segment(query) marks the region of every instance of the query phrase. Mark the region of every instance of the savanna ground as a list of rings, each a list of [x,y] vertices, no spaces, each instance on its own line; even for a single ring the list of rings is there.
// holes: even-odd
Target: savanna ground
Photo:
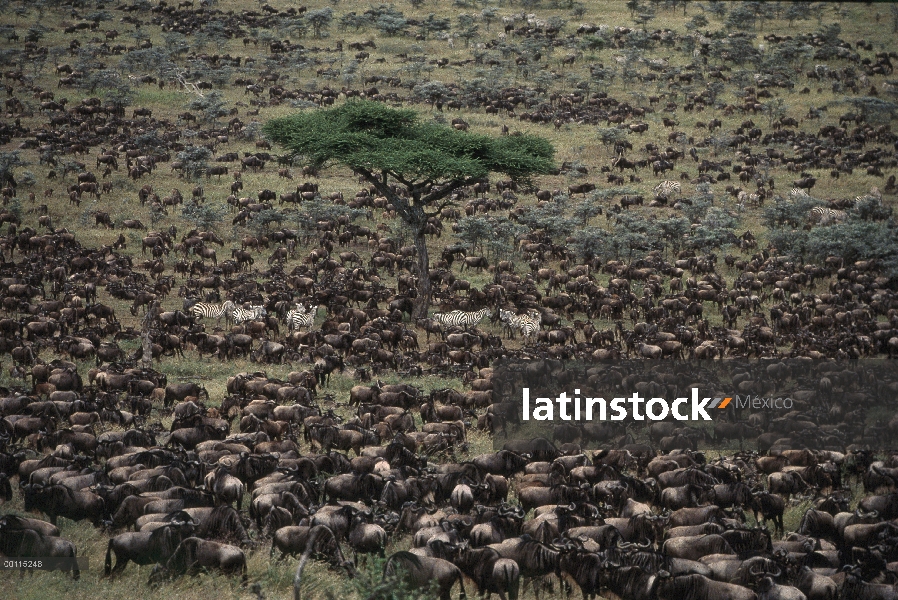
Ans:
[[[108,43],[132,47],[147,40],[164,53],[187,80],[215,80],[224,107],[235,112],[246,127],[215,152],[254,152],[258,124],[307,106],[302,102],[267,104],[267,90],[257,99],[232,81],[240,77],[257,80],[264,70],[280,73],[280,86],[303,91],[370,87],[363,80],[374,75],[402,78],[400,89],[378,83],[379,91],[408,99],[416,82],[437,81],[467,89],[520,86],[531,88],[539,98],[581,90],[598,92],[645,107],[649,96],[662,94],[681,105],[687,91],[701,91],[702,84],[677,86],[628,78],[627,69],[649,73],[648,59],[667,59],[672,69],[693,63],[693,53],[681,42],[666,46],[650,42],[633,53],[573,34],[580,22],[631,27],[647,15],[647,30],[670,29],[683,36],[695,29],[711,32],[725,29],[725,16],[743,3],[619,2],[584,1],[412,2],[392,5],[408,19],[448,19],[452,43],[432,31],[422,40],[414,37],[422,28],[408,25],[402,33],[388,34],[389,23],[351,22],[346,15],[375,9],[382,19],[397,19],[397,13],[362,3],[309,1],[307,14],[330,7],[333,20],[318,35],[301,18],[277,18],[266,27],[245,26],[242,35],[222,34],[222,15],[207,17],[205,27],[186,35],[163,32],[148,11],[125,12],[122,5],[100,2],[0,2],[0,26],[19,35],[19,42],[0,35],[3,71],[20,70],[29,84],[68,98],[70,108],[89,96],[124,99],[128,118],[137,107],[149,108],[160,132],[166,122],[177,125],[183,143],[208,143],[201,131],[224,128],[231,115],[215,116],[206,123],[184,126],[177,119],[199,95],[168,80],[164,89],[129,78],[145,75],[172,77],[161,65],[137,61],[128,71],[118,65],[125,55],[103,52],[103,31],[118,29],[119,37]],[[95,201],[85,196],[79,207],[70,206],[64,189],[74,178],[61,176],[65,162],[77,158],[99,175],[92,162],[100,149],[92,146],[86,156],[59,155],[55,181],[35,148],[20,150],[18,197],[7,208],[21,213],[22,225],[38,228],[36,204],[45,203],[54,225],[74,231],[83,247],[110,245],[120,233],[94,226],[93,212],[106,210],[116,223],[135,218],[160,231],[174,224],[183,233],[195,225],[174,206],[166,215],[154,215],[138,202],[137,191],[148,183],[162,196],[177,187],[189,198],[193,185],[203,185],[207,204],[222,209],[214,228],[226,241],[220,259],[247,233],[265,233],[259,225],[231,226],[225,203],[231,177],[186,181],[163,164],[139,181],[129,180],[123,163],[108,179],[114,190]],[[91,569],[76,583],[58,573],[0,574],[5,598],[38,600],[141,597],[150,594],[189,599],[247,597],[249,592],[230,579],[209,575],[182,579],[151,592],[145,584],[150,568],[131,565],[117,582],[99,580],[108,538],[88,525],[61,519],[62,535],[78,544],[79,555],[90,557]],[[755,47],[765,53],[763,35],[812,33],[838,23],[842,40],[872,42],[873,52],[894,51],[895,6],[882,3],[809,3],[805,17],[788,22],[789,3],[745,3],[769,14],[747,30]],[[589,176],[543,176],[537,183],[541,189],[566,189],[569,184],[592,182],[606,188],[601,170],[616,154],[599,141],[595,127],[572,123],[540,125],[473,109],[439,112],[426,102],[412,104],[424,119],[464,118],[473,131],[499,136],[502,127],[547,137],[555,145],[558,165],[567,160],[589,168]],[[813,133],[852,109],[845,92],[804,76],[817,62],[807,55],[786,66],[795,84],[793,89],[770,88],[784,115],[801,120],[798,130]],[[720,117],[723,132],[733,132],[748,115],[711,110],[687,113],[681,109],[670,115],[660,110],[644,115],[650,131],[630,136],[635,152],[650,141],[666,148],[668,131],[660,120],[669,115],[678,121],[677,129],[697,141],[674,144],[684,150],[695,144],[700,157],[715,160],[731,157],[733,151],[699,143],[708,134],[695,123]],[[214,404],[224,396],[226,377],[260,367],[243,360],[198,359],[191,349],[185,359],[165,358],[153,364],[173,381],[202,381]],[[274,562],[264,545],[249,556],[249,577],[270,598],[288,598],[296,561]],[[524,12],[561,26],[557,48],[510,35],[498,43],[503,18]],[[316,564],[307,569],[304,589],[307,597],[364,598],[363,587]],[[812,194],[824,198],[853,198],[884,182],[859,170],[836,180],[812,170],[819,181]],[[717,105],[739,104],[753,78],[753,65],[713,55],[709,61],[734,69],[717,96]],[[259,190],[289,191],[302,180],[296,167],[293,182],[279,178],[273,161],[260,172],[243,170],[244,195],[253,196]],[[35,131],[49,124],[32,93],[8,78],[9,94],[20,98],[25,110],[2,120]],[[55,66],[64,62],[90,73],[106,70],[96,88],[59,87]],[[332,167],[316,178],[323,196],[338,190],[350,199],[361,186],[351,174]],[[409,378],[384,372],[383,382],[410,382],[427,390],[449,386],[461,389],[461,381],[436,377]],[[189,58],[201,53],[251,57],[256,61],[239,67],[215,68]],[[739,213],[737,232],[753,230],[762,249],[767,241],[758,208]],[[458,461],[492,449],[492,441],[486,434],[471,432],[468,449],[455,453]],[[114,306],[123,326],[140,328],[140,317],[131,317],[127,305],[100,291],[100,301]],[[343,404],[352,385],[351,371],[334,377],[326,391]],[[286,39],[302,44],[308,51],[275,56],[268,53],[268,42]],[[210,9],[223,12],[262,11],[258,3],[218,0]],[[519,273],[528,269],[511,244],[494,248],[490,260],[515,259]],[[659,180],[643,169],[640,181],[625,186],[648,197]],[[797,175],[773,167],[767,173],[776,178],[778,192],[785,195]],[[409,238],[399,223],[375,211],[375,221],[401,240]],[[128,231],[126,253],[141,263],[140,232]],[[431,240],[431,257],[455,240],[448,224],[441,238]],[[99,29],[65,33],[64,29],[87,18],[99,20]],[[367,59],[356,59],[348,44],[373,40]],[[807,504],[789,507],[785,529],[796,527]],[[266,366],[268,376],[279,377],[309,365]],[[491,273],[465,273],[474,288],[491,282]],[[613,75],[600,82],[590,77],[590,66],[604,65]],[[736,208],[718,183],[713,188],[714,197],[732,212]],[[696,166],[687,156],[673,171],[696,177]],[[643,216],[667,216],[674,209],[632,208]],[[174,292],[162,302],[163,310],[181,309],[181,299]],[[771,128],[768,114],[750,115],[766,133]],[[301,263],[308,246],[287,261],[286,272]],[[254,252],[256,270],[264,270],[268,253]],[[813,107],[827,109],[820,120],[803,119]],[[0,385],[22,386],[3,368]],[[406,536],[392,541],[388,551],[409,547]],[[15,152],[24,139],[13,138],[0,151]],[[281,11],[300,3],[274,0],[268,4]],[[285,227],[304,227],[287,209]],[[870,77],[884,99],[884,77]],[[20,495],[3,510],[22,511]],[[151,132],[135,122],[131,138]],[[720,272],[730,281],[738,273],[720,264]],[[707,311],[712,326],[722,324],[717,311]],[[695,194],[695,186],[683,181],[683,196]],[[377,561],[369,561],[368,575],[377,578]],[[611,228],[603,217],[594,217],[590,224]],[[519,194],[522,205],[536,203],[532,195]],[[140,28],[121,19],[127,15],[141,20]],[[82,50],[69,53],[70,43],[77,38]],[[167,275],[178,257],[166,256]],[[561,59],[574,54],[574,64],[563,65]],[[40,357],[48,361],[56,356],[46,349]],[[442,57],[450,61],[444,68],[433,63]],[[520,341],[505,341],[506,347],[520,348]],[[35,204],[26,200],[29,190],[37,196]],[[515,64],[520,56],[528,57],[528,65]],[[44,190],[53,188],[56,193],[44,199]],[[43,58],[34,48],[49,48]],[[486,325],[486,329],[499,335],[498,327]],[[30,32],[35,46],[25,47]],[[366,258],[367,248],[354,248]],[[695,26],[700,15],[707,23]],[[340,40],[345,51],[334,50]],[[883,200],[893,206],[894,195]]]

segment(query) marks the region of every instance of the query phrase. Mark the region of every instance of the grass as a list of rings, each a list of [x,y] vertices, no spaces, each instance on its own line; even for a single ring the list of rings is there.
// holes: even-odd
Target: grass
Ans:
[[[623,2],[584,1],[585,14],[578,18],[564,2],[544,1],[526,9],[517,3],[499,3],[500,17],[520,12],[535,12],[541,18],[559,17],[567,21],[559,47],[545,51],[542,61],[530,64],[530,78],[511,62],[520,53],[522,40],[511,35],[500,41],[501,20],[492,24],[488,36],[481,22],[481,36],[467,49],[459,38],[453,47],[432,35],[426,40],[414,40],[409,37],[385,37],[372,27],[342,30],[336,21],[348,11],[365,12],[367,5],[312,0],[304,4],[311,10],[333,5],[336,18],[323,39],[299,38],[284,29],[270,31],[277,40],[288,38],[307,47],[334,48],[338,39],[347,44],[372,39],[377,45],[351,79],[322,80],[314,72],[332,60],[337,71],[345,68],[353,59],[354,51],[309,53],[322,64],[300,70],[288,66],[280,67],[285,88],[313,91],[327,85],[335,89],[370,87],[362,82],[367,76],[401,77],[406,84],[415,79],[440,81],[461,86],[481,76],[494,85],[532,85],[537,75],[555,72],[549,80],[549,92],[563,93],[572,90],[573,80],[589,81],[589,66],[597,64],[612,65],[623,50],[608,46],[600,50],[584,50],[572,66],[561,68],[560,59],[579,50],[577,38],[567,39],[580,22],[633,27],[633,21]],[[154,224],[147,206],[140,206],[136,195],[142,185],[151,185],[161,198],[177,187],[187,198],[194,185],[203,185],[208,203],[223,204],[230,191],[228,178],[193,181],[180,180],[164,163],[153,174],[136,181],[128,179],[122,158],[119,171],[109,177],[114,191],[96,201],[85,199],[79,208],[70,206],[64,189],[75,181],[73,176],[61,177],[63,161],[82,160],[94,172],[96,147],[87,156],[60,155],[56,180],[49,177],[50,168],[40,164],[37,149],[21,149],[21,157],[29,164],[23,168],[34,172],[37,184],[29,190],[20,185],[19,196],[23,213],[23,227],[39,228],[37,204],[46,204],[55,226],[75,231],[81,246],[95,248],[112,244],[121,231],[94,227],[93,211],[108,211],[117,224],[128,218],[139,219],[153,230],[177,226],[180,238],[190,227],[176,207]],[[62,535],[76,542],[80,555],[90,557],[92,569],[75,584],[60,573],[36,573],[32,576],[0,571],[0,580],[9,591],[3,596],[17,599],[108,598],[140,597],[149,591],[144,585],[150,568],[130,565],[121,581],[98,581],[108,538],[85,524],[61,520]],[[133,45],[134,26],[120,20],[126,14],[112,7],[106,7],[114,19],[102,23],[99,32],[63,33],[64,22],[76,22],[73,10],[86,14],[93,8],[50,7],[13,0],[9,7],[25,9],[25,14],[17,17],[11,10],[0,16],[0,24],[12,24],[22,38],[29,25],[39,22],[50,29],[38,44],[51,50],[47,62],[23,60],[21,65],[4,64],[4,70],[22,68],[35,86],[68,98],[70,108],[91,94],[75,88],[60,88],[54,70],[55,63],[77,64],[79,57],[68,53],[69,42],[77,39],[83,48],[100,46],[89,41],[106,29],[118,28],[120,44]],[[619,100],[644,107],[649,95],[667,95],[656,111],[644,115],[650,130],[641,136],[630,135],[634,155],[641,155],[644,144],[653,143],[666,148],[668,131],[660,120],[667,115],[679,122],[677,129],[695,138],[700,158],[738,160],[730,150],[717,155],[713,148],[701,147],[699,143],[708,134],[695,123],[721,117],[724,132],[732,132],[750,117],[767,132],[770,128],[765,115],[722,114],[719,110],[689,113],[682,110],[685,93],[701,92],[703,83],[677,90],[661,79],[655,82],[624,82],[619,75],[608,86],[590,82],[590,93],[601,91]],[[512,131],[545,136],[557,149],[557,161],[579,161],[591,172],[582,180],[563,176],[539,178],[542,189],[564,189],[572,183],[587,181],[603,187],[606,175],[600,170],[614,158],[612,148],[600,145],[593,126],[567,122],[557,129],[503,114],[486,114],[479,108],[437,113],[427,105],[414,105],[424,119],[461,117],[469,122],[473,131],[497,135],[504,124]],[[862,38],[874,43],[874,52],[894,50],[894,41],[889,32],[886,4],[825,3],[819,8],[820,22],[813,18],[790,26],[783,20],[767,21],[763,31],[754,30],[755,42],[760,44],[762,34],[793,35],[817,31],[821,24],[840,22],[842,39],[853,43]],[[795,90],[771,89],[773,95],[786,101],[786,114],[801,121],[797,131],[812,135],[825,125],[837,125],[837,116],[849,110],[842,94],[833,92],[829,84],[808,80],[804,74],[817,61],[809,60],[794,66]],[[258,365],[241,358],[224,363],[212,358],[200,359],[191,348],[182,360],[168,357],[153,364],[172,381],[201,381],[208,388],[213,405],[225,395],[226,378],[240,371],[264,370],[271,377],[284,378],[289,371],[310,368],[304,361],[290,365]],[[174,124],[194,95],[174,88],[135,84],[128,118],[138,105],[151,108],[154,120]],[[190,600],[250,597],[249,592],[227,578],[204,575],[164,585],[158,593]],[[271,562],[265,548],[249,556],[250,581],[259,583],[268,598],[289,598],[295,561]],[[825,198],[852,197],[866,193],[873,184],[882,187],[882,180],[857,171],[833,181],[825,170],[809,170],[820,181],[814,192]],[[289,104],[255,106],[240,86],[227,86],[222,90],[228,109],[234,108],[241,122],[263,121],[295,112]],[[361,597],[359,587],[316,563],[308,568],[306,597]],[[202,52],[257,58],[254,66],[235,68],[231,77],[259,78],[268,48],[243,45],[241,35],[224,42],[219,49],[212,43]],[[281,193],[302,182],[297,168],[292,182],[279,178],[271,165],[261,172],[243,172],[244,196],[254,196],[259,189],[271,189]],[[406,2],[395,5],[409,18],[424,19],[430,13],[451,19],[455,29],[459,12],[479,13],[479,7],[431,1],[416,8]],[[697,4],[687,4],[687,11],[666,9],[663,3],[654,3],[657,17],[649,23],[648,30],[668,28],[685,34],[687,22],[702,11]],[[361,187],[352,174],[339,168],[326,169],[316,181],[324,195],[340,190],[348,200]],[[442,387],[462,388],[459,379],[435,377],[405,378],[391,372],[379,376],[385,383],[408,382],[427,391]],[[480,54],[484,63],[440,68],[427,64],[417,73],[397,54],[423,54],[429,59],[446,58],[455,63]],[[21,125],[34,133],[47,124],[47,115],[38,113],[33,93],[14,86],[13,93],[34,110],[32,115],[20,115]],[[250,230],[230,225],[231,213],[215,229],[226,241],[218,256],[223,260]],[[334,394],[340,412],[349,416],[345,403],[350,388],[355,384],[351,368],[342,376],[335,376],[325,391]],[[468,450],[455,453],[459,461],[493,450],[493,441],[488,435],[474,431],[469,434]],[[692,55],[677,47],[655,47],[644,52],[645,59],[669,57],[672,65],[683,67],[691,61]],[[100,301],[113,306],[123,326],[139,328],[141,315],[130,316],[129,303],[113,299],[101,291]],[[754,230],[762,249],[767,241],[758,208],[743,212],[740,230]],[[232,133],[229,144],[217,147],[216,152],[257,152],[253,141]],[[163,30],[143,12],[141,29],[157,48],[164,47]],[[128,246],[124,253],[137,265],[147,258],[141,255],[139,241],[145,232],[125,232]],[[739,104],[745,87],[727,82],[718,97],[718,104]],[[137,122],[119,126],[115,144],[130,143],[146,126]],[[778,192],[784,195],[797,175],[780,166],[774,166],[771,172],[776,178]],[[223,11],[259,10],[255,3],[235,0],[218,0],[212,8]],[[431,240],[430,255],[436,261],[442,248],[455,241],[448,222],[441,238]],[[639,182],[625,184],[648,196],[659,179],[642,170]],[[458,274],[478,288],[491,282],[491,274],[466,271]],[[787,530],[796,528],[806,505],[790,506],[785,517]],[[632,209],[646,218],[663,218],[674,213],[673,209],[639,207]],[[696,165],[689,158],[678,163],[674,176],[685,173],[689,179],[698,175]],[[164,310],[180,309],[183,303],[176,287],[161,303]],[[261,278],[270,251],[253,252],[256,278]],[[372,222],[360,221],[365,226],[395,227],[396,223],[375,210]],[[305,246],[285,266],[286,273],[299,266],[312,247]],[[8,369],[1,369],[0,386],[22,386],[22,381],[11,379]],[[822,120],[803,119],[811,107],[827,107]],[[120,59],[117,55],[99,55],[96,59],[115,69]],[[520,257],[509,251],[519,273],[528,273],[528,267]],[[680,108],[673,115],[660,110],[668,99],[676,102]],[[408,95],[408,89],[376,84],[381,91]],[[408,548],[410,541],[407,536],[393,541],[390,550]],[[166,275],[181,257],[173,254],[165,257]],[[285,0],[270,0],[269,4],[280,10],[296,4]],[[721,29],[721,20],[709,14],[708,31]],[[5,152],[17,149],[22,140],[17,138],[0,147]],[[722,324],[719,315],[709,308],[706,314],[713,326]],[[181,137],[179,143],[206,141],[186,138],[184,128],[172,127]],[[22,45],[0,40],[0,50],[22,49]],[[733,66],[732,76],[743,70],[752,76],[752,65]],[[737,275],[720,262],[720,270],[730,281]],[[5,510],[22,511],[19,495]],[[519,203],[530,207],[536,200],[521,193]],[[368,576],[377,580],[379,565],[373,560]],[[367,262],[368,248],[361,245],[353,247]],[[58,357],[46,348],[39,355],[48,361]],[[94,364],[87,362],[78,365],[83,377]],[[520,349],[521,340],[504,342],[507,348]],[[684,195],[692,195],[695,186],[684,182]],[[606,220],[600,216],[589,224],[607,226]],[[873,76],[870,82],[881,88],[883,77]],[[499,335],[500,328],[485,324],[486,331]],[[25,199],[30,190],[38,197],[33,204]],[[890,414],[871,412],[871,416],[888,420]],[[547,267],[561,269],[558,261],[548,261]],[[604,330],[612,325],[596,320],[597,327]],[[486,64],[492,58],[503,62],[498,67]],[[382,273],[385,285],[394,286],[394,281]],[[220,119],[216,126],[222,128],[232,116]],[[44,199],[43,191],[52,188],[54,196]],[[825,290],[830,282],[821,281],[817,289]],[[722,64],[718,57],[711,56],[710,64]],[[425,343],[424,331],[418,330],[420,343]],[[608,283],[605,275],[599,275],[599,284]],[[760,154],[763,148],[754,145],[753,154]],[[535,108],[520,106],[518,114]],[[723,183],[714,188],[721,197]],[[807,85],[810,94],[797,93]],[[137,346],[122,343],[130,352]],[[5,124],[17,117],[4,116]],[[884,201],[894,204],[894,197],[886,197]],[[832,60],[833,68],[845,63]],[[734,446],[714,451],[734,451]],[[503,55],[502,47],[514,46]],[[157,124],[160,134],[166,125]],[[12,258],[22,260],[18,251]],[[267,100],[267,89],[260,99]],[[102,88],[95,93],[104,97]]]

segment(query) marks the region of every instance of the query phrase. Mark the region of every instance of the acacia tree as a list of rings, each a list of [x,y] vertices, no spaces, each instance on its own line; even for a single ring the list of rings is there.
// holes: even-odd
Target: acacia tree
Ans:
[[[420,121],[413,110],[392,108],[373,101],[351,101],[335,108],[301,113],[268,121],[263,129],[268,138],[287,149],[304,164],[319,169],[331,164],[339,164],[353,169],[390,202],[398,214],[414,233],[417,258],[419,288],[413,317],[426,316],[431,296],[428,253],[425,235],[426,222],[452,203],[451,194],[462,187],[472,185],[493,171],[523,182],[537,174],[548,174],[554,167],[554,148],[547,140],[534,136],[508,136],[496,138],[460,131],[437,123]]]

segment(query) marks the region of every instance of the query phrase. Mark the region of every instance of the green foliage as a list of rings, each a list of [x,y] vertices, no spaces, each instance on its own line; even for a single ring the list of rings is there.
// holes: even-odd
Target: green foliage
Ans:
[[[154,73],[159,71],[165,63],[170,63],[172,68],[175,64],[170,60],[168,52],[159,48],[145,48],[131,50],[123,56],[119,68],[132,74],[143,73]]]
[[[764,104],[763,111],[768,116],[768,126],[772,127],[773,122],[787,114],[788,106],[786,102],[781,98],[774,98]]]
[[[50,30],[43,25],[38,23],[29,27],[24,36],[24,41],[29,42],[38,43]]]
[[[105,10],[98,10],[87,14],[84,19],[98,24],[103,21],[111,21],[113,18],[112,14]]]
[[[811,4],[810,2],[798,1],[793,2],[789,2],[785,12],[784,17],[788,20],[788,24],[791,28],[795,20],[802,21],[809,19],[812,13]]]
[[[252,215],[251,224],[257,235],[261,235],[269,229],[272,223],[276,223],[279,228],[288,217],[285,213],[276,209],[270,208],[261,211]]]
[[[81,88],[86,90],[91,94],[95,94],[98,88],[105,89],[110,89],[123,88],[123,95],[127,96],[125,89],[131,89],[126,79],[123,79],[119,72],[113,69],[101,69],[86,73],[84,77],[80,79],[77,85]]]
[[[187,62],[189,69],[189,75],[188,79],[194,81],[202,80],[211,82],[219,86],[226,86],[230,81],[232,68],[225,65],[219,65],[213,68],[203,60],[195,59]]]
[[[691,231],[691,224],[688,218],[675,216],[664,220],[658,221],[658,228],[661,238],[670,246],[671,250],[675,253],[679,252],[685,242],[687,237]]]
[[[18,198],[13,198],[9,203],[5,210],[16,216],[17,219],[21,219],[23,215],[23,211],[22,207],[21,202]]]
[[[864,196],[858,200],[852,210],[848,213],[850,218],[857,219],[864,221],[884,221],[890,219],[893,213],[892,207],[884,205],[879,198],[871,196]]]
[[[568,239],[568,244],[584,262],[588,262],[597,257],[604,257],[609,253],[609,249],[607,241],[609,234],[607,230],[594,226],[589,226],[585,227],[578,227]]]
[[[525,231],[524,227],[511,221],[507,217],[497,216],[476,215],[464,217],[457,222],[457,237],[469,245],[472,253],[480,253],[488,256],[499,257],[507,255],[513,248],[514,239]]]
[[[766,205],[762,212],[762,221],[767,228],[777,229],[787,226],[791,228],[798,228],[806,223],[809,212],[813,207],[823,205],[822,201],[811,197],[799,196],[793,199],[773,202]]]
[[[196,227],[207,231],[212,229],[223,220],[228,213],[228,209],[226,205],[217,205],[213,203],[205,203],[201,204],[189,202],[182,205],[182,216],[191,222]]]
[[[641,27],[644,28],[655,18],[655,13],[649,9],[644,12],[638,13],[634,18],[634,22]]]
[[[754,62],[758,60],[760,56],[758,49],[754,45],[751,38],[738,36],[723,40],[712,42],[712,53],[715,47],[719,48],[723,58],[732,62],[738,65],[742,65],[748,62]]]
[[[179,56],[189,51],[190,45],[187,37],[183,33],[171,31],[163,34],[164,47],[172,56]]]
[[[365,215],[365,211],[361,209],[353,209],[346,206],[333,204],[318,197],[311,201],[303,202],[297,212],[292,214],[290,219],[298,223],[308,223],[313,229],[318,221],[327,220],[335,220],[341,216],[348,216],[351,221],[361,217]]]
[[[395,36],[404,32],[408,25],[408,22],[403,13],[397,9],[393,5],[381,4],[376,7],[373,7],[363,13],[369,22],[373,23],[378,30],[389,36]]]
[[[208,162],[212,159],[213,155],[212,151],[202,146],[188,146],[177,154],[177,159],[183,162],[183,171],[184,176],[191,180],[196,179],[203,175],[208,167]]]
[[[517,221],[526,226],[532,231],[543,231],[553,239],[559,239],[575,229],[578,225],[576,220],[567,215],[564,205],[559,202],[549,202],[542,205],[529,207],[522,214],[517,217]]]
[[[697,250],[706,251],[713,248],[719,248],[724,245],[735,244],[737,240],[734,231],[740,220],[720,207],[710,207],[697,227],[693,229],[688,239],[688,245]]]
[[[4,187],[15,181],[13,170],[17,167],[22,167],[28,165],[22,158],[20,152],[17,150],[9,152],[0,152],[0,187]]]
[[[481,10],[481,16],[483,20],[486,25],[486,30],[489,31],[492,23],[497,19],[499,15],[498,10],[494,7],[488,7]]]
[[[479,26],[475,24],[475,16],[467,13],[462,13],[457,17],[458,35],[460,37],[465,41],[465,47],[469,46],[471,40],[478,34]]]
[[[213,43],[219,52],[223,51],[232,34],[221,20],[211,20],[206,23],[202,30],[194,34],[193,38],[198,49],[201,49],[209,43]]]
[[[616,217],[614,226],[606,242],[608,255],[615,259],[625,259],[629,262],[645,256],[649,251],[662,249],[660,233],[656,222],[648,220],[637,214],[624,212]]]
[[[357,13],[353,11],[342,16],[339,22],[341,29],[345,30],[351,28],[355,31],[358,32],[361,28],[371,24],[371,20],[363,16],[358,15]]]
[[[228,114],[228,110],[221,92],[216,90],[209,93],[204,96],[195,98],[188,103],[186,108],[191,111],[200,111],[203,116],[203,121],[209,123],[214,123],[220,118]]]
[[[690,223],[698,224],[702,221],[712,204],[710,199],[699,197],[691,197],[691,203],[683,203],[681,212]]]
[[[794,38],[793,40],[787,40],[781,43],[773,45],[763,65],[764,71],[775,71],[782,68],[785,65],[800,65],[813,58],[814,52],[814,47]]]
[[[707,11],[718,18],[722,19],[726,16],[727,12],[727,3],[720,0],[709,0],[707,7]]]
[[[855,97],[847,96],[840,102],[851,105],[852,109],[858,112],[863,116],[865,121],[874,124],[887,124],[898,115],[898,104],[893,102],[869,96],[859,97]]]
[[[708,26],[709,22],[707,18],[702,14],[698,14],[693,17],[686,25],[687,30],[696,30],[701,29]]]
[[[592,34],[583,36],[579,41],[579,45],[582,50],[598,51],[604,49],[607,43],[607,40],[599,35]],[[601,69],[602,71],[606,71],[606,69]]]
[[[757,18],[754,10],[746,3],[734,3],[733,8],[726,17],[725,24],[727,28],[739,31],[748,31],[753,29]]]
[[[601,143],[606,146],[610,146],[625,140],[627,137],[626,131],[615,127],[601,127],[597,129],[597,135]]]
[[[824,45],[836,46],[841,43],[841,39],[839,37],[841,33],[841,27],[838,22],[821,27],[818,31],[817,35]]]
[[[603,213],[603,207],[597,198],[589,197],[576,204],[572,211],[572,215],[577,219],[581,221],[584,226],[588,224],[589,220]]]
[[[893,223],[881,221],[876,222],[856,220],[849,221],[829,226],[815,227],[807,243],[807,253],[817,261],[823,261],[828,256],[835,255],[843,257],[848,264],[861,260],[877,260],[889,277],[898,277],[898,234]]]
[[[444,31],[449,31],[451,28],[451,20],[448,18],[438,16],[431,12],[421,23],[421,29],[422,33],[425,37],[429,34]]]
[[[139,148],[154,151],[165,147],[165,141],[161,138],[159,136],[157,131],[150,131],[138,135],[134,138],[134,142]]]
[[[445,101],[449,93],[449,88],[441,82],[437,81],[429,81],[418,84],[414,87],[412,93],[413,98],[430,103],[432,107],[438,102]]]
[[[134,91],[129,83],[123,81],[116,85],[105,88],[102,93],[103,98],[121,111],[126,107],[131,105],[134,98]]]
[[[326,30],[331,24],[333,20],[333,9],[329,7],[310,11],[306,13],[305,18],[308,23],[312,26],[315,38],[320,38],[323,30]]]
[[[359,598],[364,598],[368,600],[426,600],[439,597],[439,589],[436,580],[431,580],[428,586],[415,587],[410,584],[399,568],[397,575],[383,579],[382,575],[387,559],[371,557],[365,565],[359,568],[359,576],[347,581],[347,594],[353,594]],[[305,597],[324,597],[328,594],[326,590],[322,590],[320,585],[316,587],[316,582],[309,578],[309,582],[303,584]]]
[[[462,132],[434,123],[419,122],[415,112],[408,109],[395,109],[372,101],[352,101],[330,110],[306,112],[269,121],[263,129],[268,138],[286,147],[295,154],[304,157],[306,164],[318,167],[335,162],[376,174],[390,175],[402,185],[423,185],[485,177],[492,171],[520,178],[536,173],[547,173],[552,169],[554,149],[546,140],[533,136],[509,136],[495,139],[487,136]]]

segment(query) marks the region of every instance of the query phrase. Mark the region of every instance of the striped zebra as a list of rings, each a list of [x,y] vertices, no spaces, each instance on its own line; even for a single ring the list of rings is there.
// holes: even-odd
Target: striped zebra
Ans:
[[[314,322],[319,307],[317,306],[312,309],[307,310],[304,306],[297,304],[297,308],[287,312],[286,321],[289,330],[298,330],[302,328],[311,328]]]
[[[248,309],[238,307],[233,310],[232,315],[233,320],[236,325],[240,325],[248,321],[259,319],[267,315],[267,311],[263,306],[259,305],[260,306],[252,306]]]
[[[220,323],[221,317],[225,315],[226,321],[230,321],[234,310],[236,309],[236,305],[232,301],[228,300],[220,305],[199,302],[193,305],[190,309],[191,314],[196,318],[212,318],[216,319],[216,326]]]
[[[737,198],[737,207],[740,211],[744,209],[747,203],[750,206],[760,206],[763,204],[760,193],[750,193],[743,191],[739,191]]]
[[[542,314],[538,311],[534,309],[530,309],[526,315],[522,315],[522,320],[520,328],[522,336],[525,340],[532,340],[541,329]]]
[[[792,188],[789,193],[790,199],[795,199],[801,197],[810,197],[808,193],[805,189],[801,188]]]
[[[818,224],[822,226],[830,225],[836,222],[841,222],[845,221],[847,217],[847,212],[840,210],[836,210],[826,207],[819,206],[812,208],[809,212],[808,219],[811,224]]]
[[[678,181],[668,180],[660,183],[653,189],[653,193],[656,198],[661,198],[668,199],[674,196],[679,196],[681,193],[681,186]]]
[[[510,311],[499,309],[499,315],[502,322],[511,339],[514,339],[514,331],[520,331],[524,339],[531,340],[541,328],[541,314],[537,311],[531,309],[526,315],[518,315]]]
[[[440,312],[434,313],[433,318],[443,324],[452,327],[456,327],[471,328],[476,326],[483,318],[489,314],[489,308],[484,308],[480,310],[472,312],[467,312],[459,310],[452,311],[448,313],[442,313]]]
[[[504,331],[508,339],[513,339],[516,331],[520,330],[521,320],[518,315],[510,311],[500,308],[498,312],[500,321],[502,322]]]

